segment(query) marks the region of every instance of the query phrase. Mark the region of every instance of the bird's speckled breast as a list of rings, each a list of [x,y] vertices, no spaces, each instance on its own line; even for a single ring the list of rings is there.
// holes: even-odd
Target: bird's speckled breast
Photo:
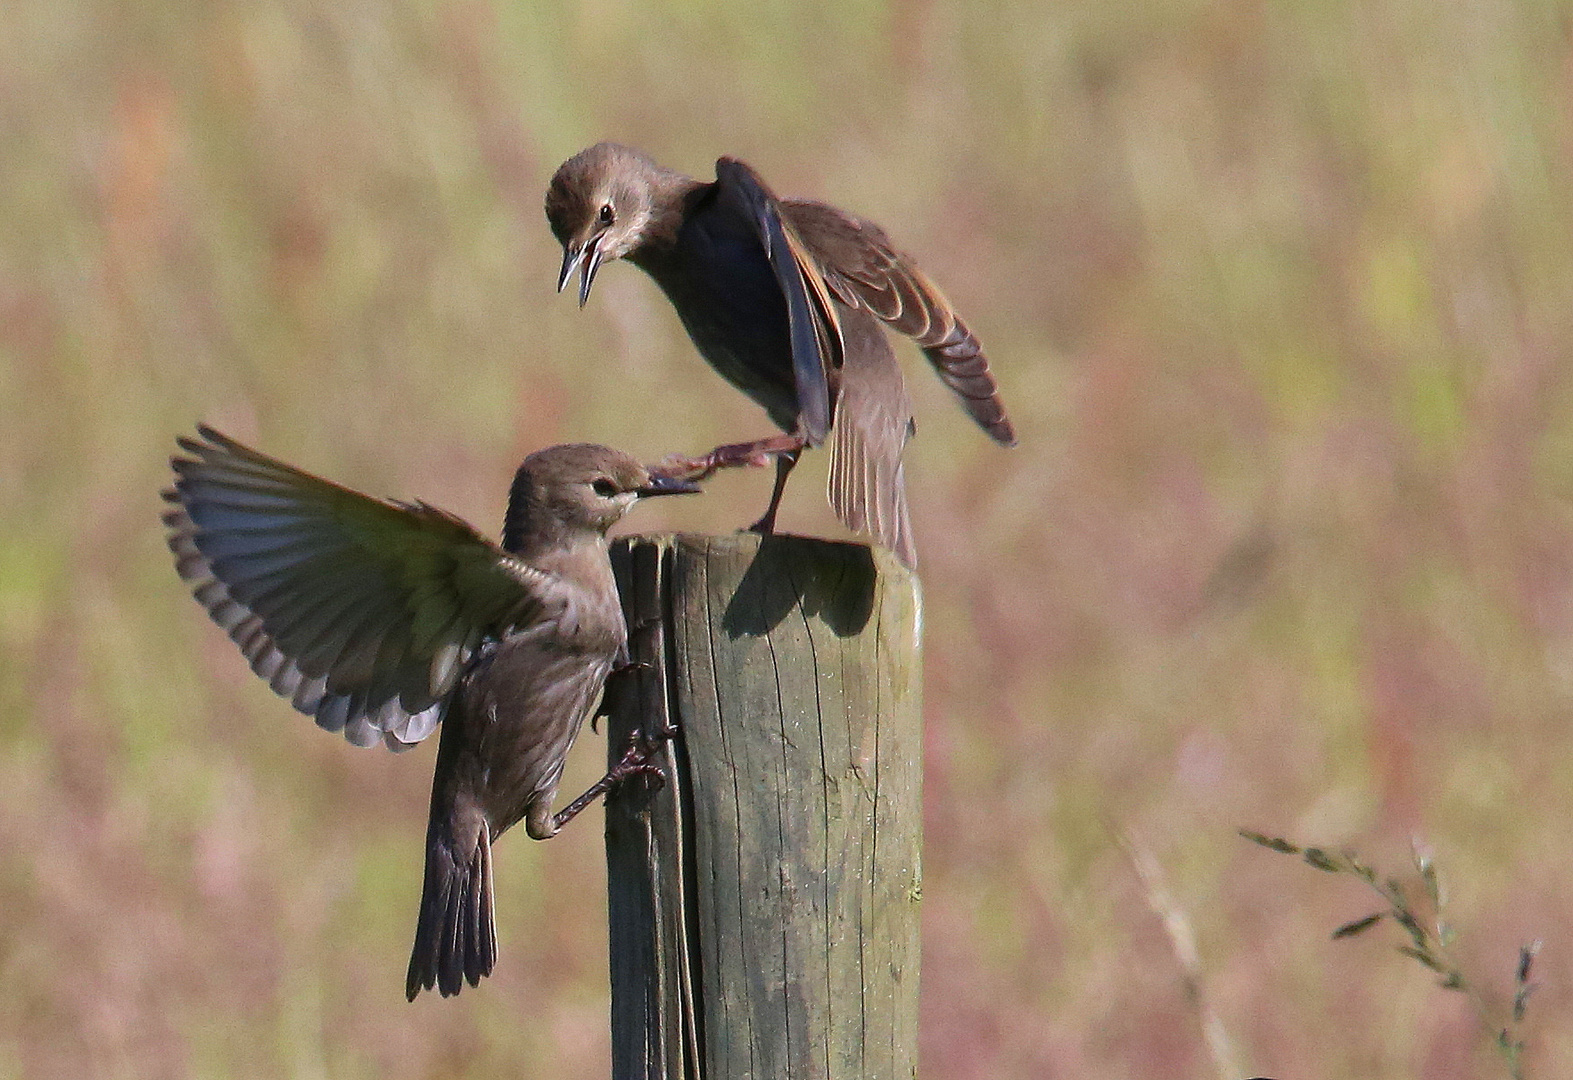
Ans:
[[[455,768],[471,772],[465,784],[484,807],[496,835],[529,814],[545,820],[560,777],[565,757],[600,698],[608,674],[626,650],[626,626],[603,541],[588,550],[555,550],[537,559],[543,569],[566,577],[575,587],[554,593],[558,605],[548,618],[516,630],[487,646],[464,680],[462,706],[449,719],[465,725],[466,762]]]
[[[496,835],[523,818],[540,799],[549,804],[555,792],[565,758],[597,702],[619,650],[618,645],[587,652],[540,628],[508,637],[494,645],[484,667],[464,688],[464,707],[453,716],[465,724],[474,766],[484,766],[468,785],[485,808]]]

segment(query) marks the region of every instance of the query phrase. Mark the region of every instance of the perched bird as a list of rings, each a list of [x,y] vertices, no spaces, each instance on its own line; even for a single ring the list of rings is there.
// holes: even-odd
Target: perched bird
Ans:
[[[165,518],[178,572],[273,690],[355,745],[407,748],[442,727],[433,782],[422,899],[406,988],[409,999],[435,984],[446,997],[490,973],[496,960],[490,845],[520,819],[535,840],[553,836],[573,813],[622,776],[649,769],[634,752],[574,806],[554,816],[552,804],[566,755],[615,667],[626,662],[626,630],[608,556],[607,531],[642,497],[699,490],[690,480],[656,476],[624,453],[593,445],[565,445],[538,451],[525,459],[513,480],[500,547],[464,522],[430,505],[375,499],[288,466],[203,425],[199,439],[181,438]]]
[[[777,478],[770,505],[755,530],[771,532],[785,482],[802,448],[831,440],[829,499],[839,518],[853,530],[870,534],[912,567],[915,557],[904,488],[903,451],[915,425],[902,374],[879,324],[886,323],[915,339],[940,376],[980,426],[1002,445],[1016,441],[980,343],[938,290],[877,225],[819,202],[778,199],[748,165],[729,156],[717,160],[715,182],[703,182],[661,166],[637,150],[603,141],[561,164],[546,193],[546,215],[564,250],[559,291],[579,272],[579,304],[586,303],[599,266],[622,257],[646,271],[666,294],[700,353],[718,372],[760,405],[789,438],[760,440],[759,447],[776,452]]]

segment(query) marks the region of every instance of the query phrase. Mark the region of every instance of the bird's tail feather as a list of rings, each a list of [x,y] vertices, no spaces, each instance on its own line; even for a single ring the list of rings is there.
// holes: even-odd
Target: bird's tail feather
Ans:
[[[444,998],[459,993],[465,980],[473,987],[493,970],[496,958],[492,876],[488,830],[483,821],[476,831],[476,842],[468,852],[460,852],[452,840],[451,831],[434,819],[428,839],[423,893],[406,984],[407,998],[412,1001],[421,990],[436,987]]]
[[[876,323],[848,318],[849,343],[832,433],[828,488],[829,500],[838,518],[851,530],[870,536],[892,551],[908,568],[916,568],[916,554],[905,492],[903,454],[912,431],[911,408],[894,355]]]

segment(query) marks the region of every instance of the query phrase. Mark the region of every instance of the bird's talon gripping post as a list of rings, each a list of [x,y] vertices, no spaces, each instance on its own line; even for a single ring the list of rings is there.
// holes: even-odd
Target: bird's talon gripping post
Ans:
[[[652,740],[657,743],[674,740],[680,731],[679,726],[671,719],[663,717],[661,726],[654,730]]]
[[[666,772],[660,765],[651,760],[662,744],[670,740],[678,730],[676,725],[668,723],[647,737],[642,728],[632,733],[622,759],[614,766],[609,775],[616,776],[613,782],[614,788],[620,787],[633,778],[643,776],[653,782],[651,790],[659,790],[667,781]]]
[[[647,738],[641,729],[633,732],[621,758],[611,767],[603,777],[553,817],[554,831],[559,830],[602,795],[609,796],[635,777],[645,777],[653,781],[651,790],[657,790],[666,783],[667,777],[661,766],[650,760],[661,744],[667,741],[678,730],[673,724],[657,730],[654,738]]]
[[[614,667],[609,673],[604,686],[600,704],[590,719],[592,732],[599,733],[598,723],[601,717],[610,715],[625,705],[632,705],[627,696],[637,693],[639,676],[654,669],[653,665],[644,661],[631,660]]]

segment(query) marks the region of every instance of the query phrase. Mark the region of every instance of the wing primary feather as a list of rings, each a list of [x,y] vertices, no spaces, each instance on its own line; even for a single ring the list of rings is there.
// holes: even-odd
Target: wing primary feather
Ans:
[[[992,438],[1005,445],[1014,445],[1015,432],[998,397],[998,388],[980,344],[940,290],[909,257],[894,248],[886,234],[877,225],[818,202],[793,200],[782,204],[782,212],[815,261],[831,294],[846,307],[865,309],[899,331],[913,337],[941,379],[960,397],[963,407]]]
[[[510,622],[539,616],[541,575],[511,563],[501,549],[455,516],[422,502],[402,503],[366,496],[270,458],[202,424],[196,436],[176,440],[183,455],[170,458],[176,481],[162,493],[169,545],[178,571],[215,623],[232,639],[256,674],[298,709],[360,746],[382,741],[399,749],[419,741],[440,724],[444,697],[457,685],[476,646],[492,634],[505,632]]]

